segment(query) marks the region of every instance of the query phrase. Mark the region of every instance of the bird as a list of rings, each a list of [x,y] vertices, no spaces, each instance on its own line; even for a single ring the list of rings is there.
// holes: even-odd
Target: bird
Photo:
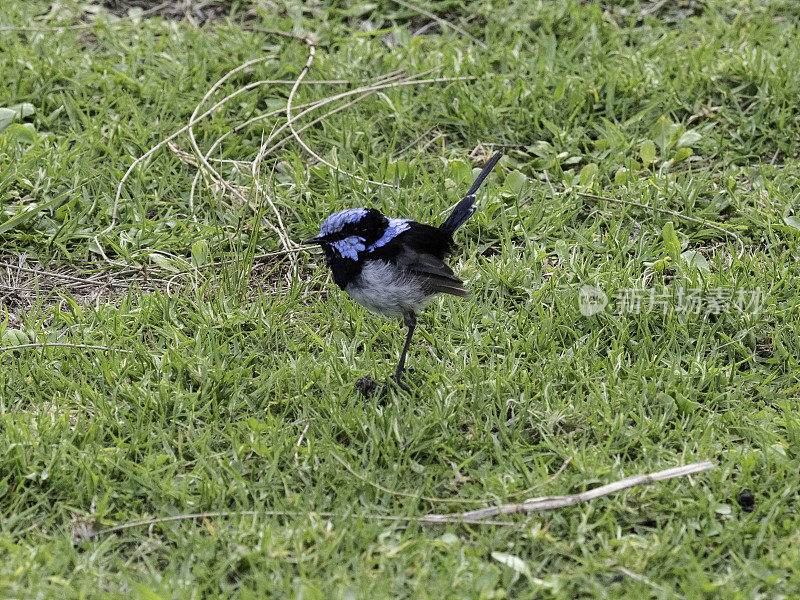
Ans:
[[[441,224],[437,226],[417,222],[408,218],[389,218],[376,209],[361,207],[344,209],[329,215],[321,224],[319,234],[305,241],[304,245],[319,245],[323,250],[326,262],[332,273],[334,282],[356,302],[371,311],[390,317],[402,318],[408,332],[393,379],[402,390],[411,391],[403,380],[406,359],[417,322],[418,315],[433,298],[442,293],[460,297],[468,297],[469,293],[463,282],[446,263],[445,259],[456,251],[453,235],[476,211],[475,201],[478,190],[503,155],[502,150],[491,157],[463,198]]]

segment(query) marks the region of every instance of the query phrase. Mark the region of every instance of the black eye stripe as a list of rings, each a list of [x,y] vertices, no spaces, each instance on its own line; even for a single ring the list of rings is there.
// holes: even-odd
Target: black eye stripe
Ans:
[[[363,223],[358,222],[356,223],[350,223],[346,225],[339,230],[330,234],[331,239],[343,239],[355,235],[363,235],[367,229]]]

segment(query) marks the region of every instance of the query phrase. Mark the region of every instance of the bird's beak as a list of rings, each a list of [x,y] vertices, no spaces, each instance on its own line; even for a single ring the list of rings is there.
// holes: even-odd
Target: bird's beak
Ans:
[[[323,240],[323,236],[318,235],[309,239],[304,241],[303,244],[306,245],[320,244]]]

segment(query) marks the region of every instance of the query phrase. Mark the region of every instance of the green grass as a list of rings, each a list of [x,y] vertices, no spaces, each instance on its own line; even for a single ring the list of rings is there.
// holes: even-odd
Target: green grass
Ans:
[[[422,5],[486,43],[487,49],[439,25],[413,36],[430,19],[391,1],[280,2],[273,11],[233,1],[231,17],[199,27],[159,18],[118,20],[101,10],[96,23],[83,2],[6,1],[0,20],[0,107],[31,103],[33,112],[0,133],[0,260],[17,264],[24,252],[28,266],[126,283],[96,299],[86,286],[4,268],[0,278],[0,328],[5,346],[27,341],[106,346],[112,351],[50,346],[0,352],[0,593],[6,597],[133,597],[472,598],[772,598],[800,596],[800,462],[800,285],[800,112],[800,11],[794,1],[694,0],[679,3],[427,2]],[[300,86],[293,104],[317,101],[394,71],[476,79],[385,89],[305,130],[302,138],[321,157],[360,177],[399,184],[400,189],[374,187],[316,162],[293,140],[264,160],[261,179],[295,242],[312,236],[328,212],[361,204],[431,223],[460,196],[494,144],[508,150],[480,199],[480,212],[457,234],[462,251],[453,264],[475,293],[467,300],[444,298],[426,310],[410,358],[413,392],[363,400],[352,389],[358,376],[386,377],[395,366],[403,335],[399,324],[370,315],[335,288],[317,252],[252,258],[280,250],[271,209],[251,193],[250,206],[201,181],[190,204],[194,168],[164,146],[125,182],[116,222],[111,217],[117,185],[133,160],[185,124],[208,89],[231,68],[264,55],[277,57],[231,78],[204,108],[253,80],[297,78],[309,54],[305,43],[254,30],[253,26],[314,36],[318,51],[306,79],[345,79],[348,84]],[[529,495],[571,495],[631,475],[706,459],[719,465],[715,471],[636,488],[571,508],[506,518],[512,526],[447,525],[379,521],[362,515],[410,517],[477,508],[546,481],[569,459],[564,472]],[[689,314],[681,311],[581,315],[577,290],[588,283],[613,296],[628,288],[762,290],[760,313]],[[194,127],[203,151],[233,125],[286,105],[290,84],[256,87]],[[250,162],[275,121],[268,120],[227,139],[213,157]],[[90,533],[127,522],[209,511],[257,511],[256,515],[172,521],[90,537]],[[721,225],[741,238],[746,251],[719,231],[658,212],[587,198],[578,191],[637,202]],[[385,492],[348,472],[333,455],[382,488],[463,502],[438,503]],[[244,187],[252,184],[247,171],[222,162],[224,177]],[[522,559],[533,577],[520,574],[496,558],[504,553]],[[700,251],[709,269],[691,269],[681,252]],[[750,514],[736,502],[745,487],[756,497]],[[38,31],[34,27],[83,23],[89,27]],[[179,269],[191,269],[168,289],[164,283]],[[175,142],[191,152],[186,134]]]

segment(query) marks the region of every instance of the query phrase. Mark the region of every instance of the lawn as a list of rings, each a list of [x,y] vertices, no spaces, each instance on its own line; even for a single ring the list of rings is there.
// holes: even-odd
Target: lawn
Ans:
[[[556,1],[231,0],[210,2],[4,0],[0,18],[0,574],[0,596],[11,598],[266,598],[800,598],[800,260],[800,9],[794,0]],[[442,297],[424,312],[409,356],[411,390],[363,398],[353,386],[365,374],[384,381],[396,364],[405,334],[400,323],[369,314],[334,285],[319,249],[301,247],[330,212],[360,205],[434,224],[461,197],[479,168],[499,148],[506,153],[478,197],[479,211],[458,233],[454,269],[473,291],[469,299]],[[469,511],[534,497],[579,494],[627,477],[712,460],[714,470],[633,487],[568,507],[494,516],[486,521],[433,523],[426,515]]]

